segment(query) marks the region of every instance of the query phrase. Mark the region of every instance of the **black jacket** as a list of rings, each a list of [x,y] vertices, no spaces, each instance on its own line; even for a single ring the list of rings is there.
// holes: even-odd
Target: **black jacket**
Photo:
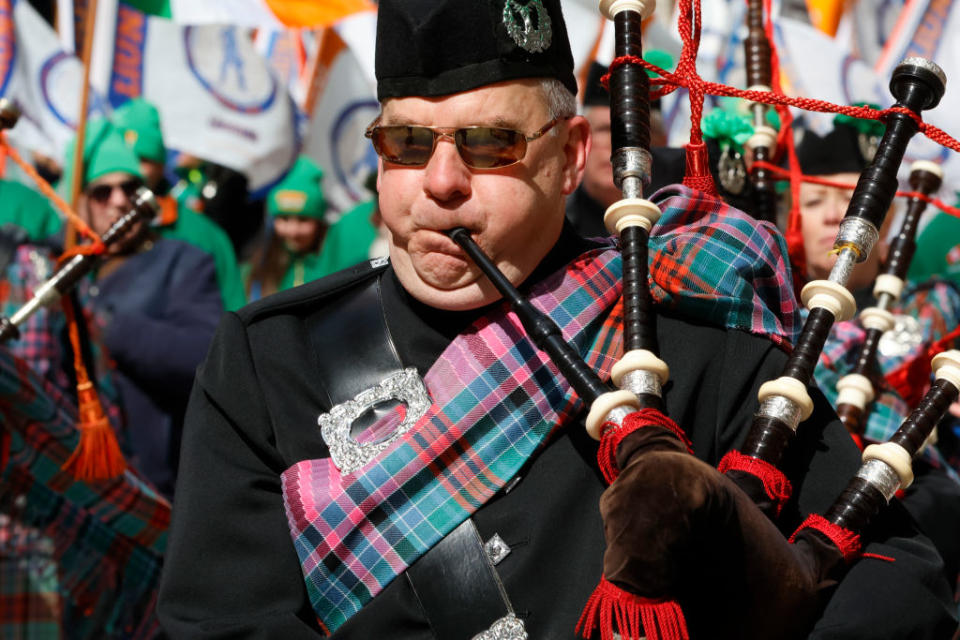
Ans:
[[[315,638],[321,635],[288,530],[280,484],[282,472],[299,461],[328,456],[316,418],[329,408],[312,375],[318,365],[303,323],[336,289],[350,286],[350,278],[369,275],[368,268],[359,268],[270,297],[225,317],[195,386],[187,418],[171,536],[159,601],[161,622],[172,638]],[[575,638],[574,625],[601,574],[604,539],[597,504],[605,485],[596,466],[596,444],[576,425],[561,431],[521,470],[519,482],[484,505],[472,518],[484,540],[497,532],[513,550],[497,567],[515,609],[533,639]],[[671,381],[664,390],[668,411],[691,438],[697,456],[715,465],[725,452],[740,445],[750,424],[759,384],[780,374],[786,355],[766,339],[662,314],[657,323],[661,354],[671,367]],[[896,504],[875,527],[867,551],[895,558],[894,562],[866,559],[854,566],[831,600],[812,638],[942,638],[955,628],[954,609],[938,555]],[[824,512],[859,466],[858,452],[821,394],[814,390],[816,412],[804,425],[785,462],[796,496],[787,506],[780,528],[788,535],[809,511]],[[424,372],[451,338],[481,312],[447,313],[429,309],[408,298],[389,267],[381,273],[384,314],[402,360]],[[408,582],[400,576],[335,634],[336,638],[430,639],[434,637]],[[688,619],[694,637],[730,637],[716,619]],[[554,251],[548,263],[570,256],[572,247]]]

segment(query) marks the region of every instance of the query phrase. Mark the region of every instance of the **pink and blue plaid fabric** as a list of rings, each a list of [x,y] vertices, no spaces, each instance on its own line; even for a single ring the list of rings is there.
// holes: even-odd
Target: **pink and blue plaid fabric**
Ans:
[[[433,404],[419,423],[375,460],[351,475],[342,476],[329,459],[305,460],[287,469],[282,477],[285,506],[296,551],[300,558],[311,603],[323,624],[333,632],[439,540],[474,512],[510,480],[530,456],[579,410],[579,401],[548,360],[527,339],[516,317],[504,307],[480,320],[452,342],[424,378]],[[695,314],[707,322],[760,334],[784,346],[798,325],[783,239],[739,212],[688,189],[677,188],[663,204],[664,214],[650,242],[651,287],[660,305]],[[616,251],[606,249],[591,251],[532,289],[531,302],[555,321],[592,367],[604,378],[622,350],[620,328],[621,259]]]

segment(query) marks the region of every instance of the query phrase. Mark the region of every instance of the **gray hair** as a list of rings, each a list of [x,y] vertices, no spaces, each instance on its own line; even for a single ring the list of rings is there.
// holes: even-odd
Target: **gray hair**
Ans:
[[[577,115],[577,104],[575,96],[560,80],[550,77],[540,79],[540,86],[551,118],[568,118]]]

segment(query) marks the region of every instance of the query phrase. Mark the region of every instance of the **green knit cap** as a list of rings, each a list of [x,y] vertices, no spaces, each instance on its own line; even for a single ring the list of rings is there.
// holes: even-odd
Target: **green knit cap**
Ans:
[[[116,172],[124,172],[142,179],[139,160],[132,150],[126,145],[120,132],[106,119],[98,118],[88,122],[85,130],[83,159],[84,171],[82,187],[105,175]],[[76,137],[67,145],[64,164],[65,169],[59,185],[64,194],[71,189],[74,154]]]
[[[272,216],[283,215],[292,215],[322,220],[326,210],[321,183],[324,171],[306,156],[300,156],[285,177],[274,187],[270,190],[267,196],[267,213]]]
[[[113,121],[124,137],[125,142],[131,147],[139,158],[164,164],[166,160],[166,151],[162,135],[159,114],[156,108],[150,103],[140,98],[135,98],[126,102],[113,112]]]

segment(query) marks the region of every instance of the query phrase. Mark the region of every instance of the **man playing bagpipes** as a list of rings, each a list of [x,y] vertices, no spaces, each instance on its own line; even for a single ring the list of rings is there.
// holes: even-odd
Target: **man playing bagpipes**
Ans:
[[[585,242],[564,226],[564,199],[577,187],[590,141],[589,126],[575,111],[573,64],[558,1],[384,0],[379,3],[377,73],[382,113],[367,131],[378,153],[380,207],[391,236],[390,261],[373,261],[260,301],[224,318],[195,385],[186,423],[173,527],[158,604],[162,623],[171,637],[396,638],[573,638],[581,612],[600,578],[605,536],[597,505],[605,489],[594,442],[583,432],[581,408],[552,364],[530,342],[489,281],[446,232],[460,226],[539,309],[554,319],[589,364],[606,376],[621,349],[620,258],[610,245]],[[781,369],[798,321],[782,240],[775,231],[691,188],[675,187],[661,193],[661,216],[649,239],[651,288],[657,311],[656,338],[671,371],[663,400],[696,455],[711,465],[743,440],[760,384]],[[936,637],[957,624],[939,557],[896,505],[871,531],[871,548],[886,558],[858,563],[830,595],[812,637]],[[787,534],[810,512],[825,510],[857,468],[857,451],[821,394],[813,390],[814,411],[790,452],[787,468],[795,490],[778,523]],[[690,570],[712,596],[687,613],[691,637],[739,637],[734,606],[758,595],[735,590],[748,579]],[[658,507],[646,513],[656,527]]]

